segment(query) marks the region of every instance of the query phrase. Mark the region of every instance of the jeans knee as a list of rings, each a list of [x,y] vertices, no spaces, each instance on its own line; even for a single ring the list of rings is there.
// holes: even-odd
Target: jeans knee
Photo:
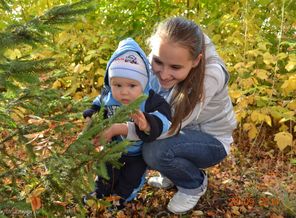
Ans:
[[[155,170],[161,171],[167,167],[168,166],[169,167],[171,162],[173,161],[174,155],[172,151],[170,149],[168,150],[157,149],[157,147],[151,146],[150,147],[148,143],[148,146],[144,146],[142,151],[144,160],[149,167]]]
[[[158,157],[155,153],[155,149],[154,151],[153,146],[150,146],[150,144],[146,144],[148,145],[143,146],[142,152],[143,158],[146,163],[149,167],[153,169],[156,164],[158,161]]]

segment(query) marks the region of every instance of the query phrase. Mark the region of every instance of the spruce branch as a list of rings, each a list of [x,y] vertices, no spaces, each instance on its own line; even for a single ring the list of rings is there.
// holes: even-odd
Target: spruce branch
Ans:
[[[79,170],[88,164],[101,163],[114,160],[111,156],[119,158],[121,152],[123,152],[125,147],[127,147],[130,143],[129,141],[113,142],[110,146],[106,146],[107,149],[103,150],[100,152],[96,152],[91,142],[91,140],[93,137],[112,125],[114,123],[120,123],[124,122],[128,120],[130,114],[134,112],[139,106],[142,101],[148,97],[143,95],[134,102],[128,106],[124,106],[120,107],[113,117],[103,120],[96,120],[101,116],[94,116],[94,124],[91,126],[80,135],[75,142],[73,142],[65,152],[59,153],[54,153],[50,156],[43,159],[39,160],[29,163],[23,163],[17,166],[18,168],[10,169],[0,174],[0,179],[11,175],[17,176],[21,172],[25,171],[28,169],[32,169],[38,166],[45,166],[45,168],[49,169],[49,173],[46,175],[51,175],[51,172],[54,173],[58,172],[59,175],[63,177],[68,178],[67,176]]]
[[[6,72],[7,75],[3,75],[6,76],[11,76],[15,74],[22,73],[27,73],[38,72],[42,71],[42,72],[51,70],[54,68],[49,64],[55,59],[51,58],[46,58],[48,59],[36,60],[21,60],[15,59],[17,60],[8,60],[2,64],[0,64],[0,71],[2,71]]]
[[[9,0],[0,0],[0,8],[1,8],[6,11],[11,11],[11,9],[8,4],[8,2],[12,2]]]
[[[63,24],[68,24],[72,23],[77,20],[77,15],[86,14],[94,9],[89,5],[90,1],[83,0],[76,3],[63,5],[54,7],[50,9],[42,15],[34,18],[26,23],[19,23],[8,26],[5,31],[0,33],[0,53],[5,48],[11,48],[23,43],[28,44],[33,46],[39,43],[49,43],[49,40],[46,38],[50,35],[47,33],[51,33],[61,30],[57,28]]]

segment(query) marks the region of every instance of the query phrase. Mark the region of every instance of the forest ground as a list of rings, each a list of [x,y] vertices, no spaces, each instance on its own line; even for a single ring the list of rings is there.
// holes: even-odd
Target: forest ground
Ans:
[[[181,217],[223,217],[227,218],[236,217],[249,217],[288,218],[296,217],[296,185],[295,181],[296,173],[296,167],[289,162],[290,156],[285,154],[276,152],[276,149],[265,148],[261,145],[251,145],[247,138],[240,136],[236,131],[234,144],[232,147],[231,153],[223,162],[216,166],[207,169],[209,180],[208,190],[205,195],[201,198],[196,207],[185,215],[175,215],[168,212],[166,206],[170,199],[176,191],[176,187],[168,190],[158,189],[145,185],[138,197],[123,210],[110,212],[103,207],[96,211],[90,210],[89,217],[117,217],[121,218],[130,217],[170,217],[174,218]],[[149,171],[148,176],[155,175],[156,171]]]

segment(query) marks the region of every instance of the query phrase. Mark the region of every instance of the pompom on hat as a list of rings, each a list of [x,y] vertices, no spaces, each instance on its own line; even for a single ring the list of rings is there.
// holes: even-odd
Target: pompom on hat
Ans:
[[[131,51],[129,51],[119,56],[113,60],[109,67],[108,73],[109,81],[109,85],[110,83],[110,79],[113,77],[121,77],[129,79],[131,79],[139,81],[144,91],[148,81],[148,77],[147,70],[145,64],[143,60],[137,52]]]

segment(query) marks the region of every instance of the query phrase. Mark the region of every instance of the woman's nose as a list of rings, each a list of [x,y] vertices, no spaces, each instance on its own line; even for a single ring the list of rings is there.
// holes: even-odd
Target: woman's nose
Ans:
[[[170,76],[170,75],[169,71],[167,67],[162,67],[160,71],[159,70],[159,75],[162,80],[165,80],[169,78]]]

